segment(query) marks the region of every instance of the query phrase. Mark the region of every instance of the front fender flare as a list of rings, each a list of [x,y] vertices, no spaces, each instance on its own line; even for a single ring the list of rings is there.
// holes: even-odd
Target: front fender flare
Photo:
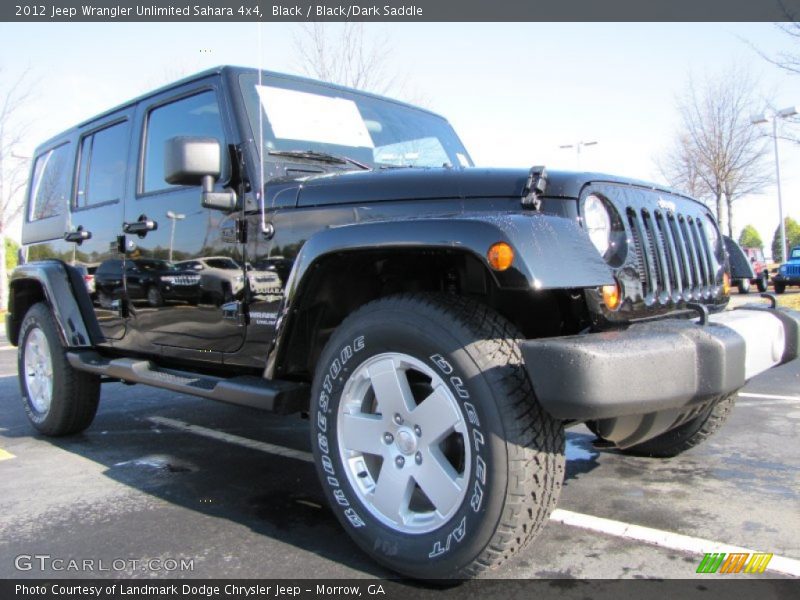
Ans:
[[[58,260],[44,260],[21,265],[14,270],[10,278],[9,289],[9,309],[7,317],[7,333],[11,341],[15,340],[27,307],[20,305],[18,295],[26,284],[34,283],[40,288],[57,324],[62,343],[69,348],[90,347],[102,341],[103,337],[92,308],[91,300],[84,283],[77,270]]]
[[[267,376],[272,377],[290,329],[291,315],[300,302],[303,291],[314,272],[313,266],[325,258],[335,254],[368,250],[421,248],[464,251],[472,254],[489,270],[499,287],[505,289],[570,289],[594,287],[614,283],[613,272],[598,253],[584,231],[572,220],[559,216],[540,213],[515,214],[476,213],[449,217],[429,217],[389,221],[370,221],[329,228],[318,232],[306,241],[296,259],[286,284],[283,301],[278,316],[276,336],[267,365]],[[486,255],[490,246],[498,242],[507,242],[514,250],[514,262],[510,268],[501,272],[490,270]]]

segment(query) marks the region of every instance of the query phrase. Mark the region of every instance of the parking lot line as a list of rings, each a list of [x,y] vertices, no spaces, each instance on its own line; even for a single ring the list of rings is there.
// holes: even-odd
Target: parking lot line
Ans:
[[[0,448],[0,461],[2,461],[10,459],[15,458],[15,455],[11,454],[11,453]]]
[[[313,462],[313,457],[311,453],[297,450],[251,439],[188,423],[175,419],[155,416],[147,419],[153,423],[211,438],[252,449],[308,462]]]
[[[766,394],[745,392],[741,392],[737,395],[741,398],[758,398],[772,400],[778,400],[795,401],[800,402],[800,397],[796,396],[784,395],[780,395]]]
[[[555,509],[551,515],[551,520],[567,525],[602,533],[617,537],[639,541],[669,549],[701,555],[708,553],[743,553],[752,554],[758,551],[705,539],[627,523],[623,522],[559,509]],[[765,570],[800,578],[800,560],[774,555]]]
[[[699,555],[716,552],[737,553],[755,553],[756,551],[736,546],[699,538],[560,509],[555,509],[551,515],[551,520],[566,525],[589,530],[626,539],[638,541],[662,547]],[[192,424],[176,419],[156,416],[147,418],[152,423],[195,434],[252,449],[308,462],[313,462],[313,457],[311,453],[301,451],[251,439]],[[800,577],[800,560],[774,555],[765,570],[777,573]]]

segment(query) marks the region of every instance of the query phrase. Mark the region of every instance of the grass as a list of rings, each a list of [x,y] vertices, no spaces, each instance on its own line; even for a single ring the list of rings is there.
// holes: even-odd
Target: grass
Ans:
[[[800,311],[800,294],[785,294],[777,296],[779,305],[787,307],[796,310]]]

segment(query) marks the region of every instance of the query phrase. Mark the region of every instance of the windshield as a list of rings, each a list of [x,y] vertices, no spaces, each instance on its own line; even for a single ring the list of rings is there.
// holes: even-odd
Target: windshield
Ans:
[[[791,255],[790,254],[791,259],[800,259],[800,248],[796,248],[792,250]]]
[[[455,132],[446,120],[430,113],[387,100],[313,83],[266,75],[259,86],[258,76],[254,73],[240,75],[240,84],[254,138],[258,140],[260,125],[263,129],[264,147],[261,154],[266,161],[287,160],[269,153],[312,151],[352,159],[373,168],[410,167],[472,166],[472,162]],[[349,163],[346,168],[358,168]]]
[[[240,269],[239,265],[233,259],[229,258],[209,258],[204,261],[209,267],[213,268],[231,270]]]

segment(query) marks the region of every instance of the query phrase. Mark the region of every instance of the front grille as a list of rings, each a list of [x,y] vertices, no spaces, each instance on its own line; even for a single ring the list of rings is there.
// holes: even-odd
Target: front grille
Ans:
[[[800,265],[786,265],[786,269],[785,272],[788,277],[800,277]]]
[[[184,276],[178,275],[180,276],[170,276],[162,278],[166,282],[176,286],[190,286],[199,284],[200,276],[189,276],[191,275]]]
[[[627,207],[626,213],[632,239],[632,248],[635,254],[635,264],[646,300],[662,304],[706,298],[712,295],[715,284],[716,260],[707,240],[702,219],[679,213],[655,211]]]

